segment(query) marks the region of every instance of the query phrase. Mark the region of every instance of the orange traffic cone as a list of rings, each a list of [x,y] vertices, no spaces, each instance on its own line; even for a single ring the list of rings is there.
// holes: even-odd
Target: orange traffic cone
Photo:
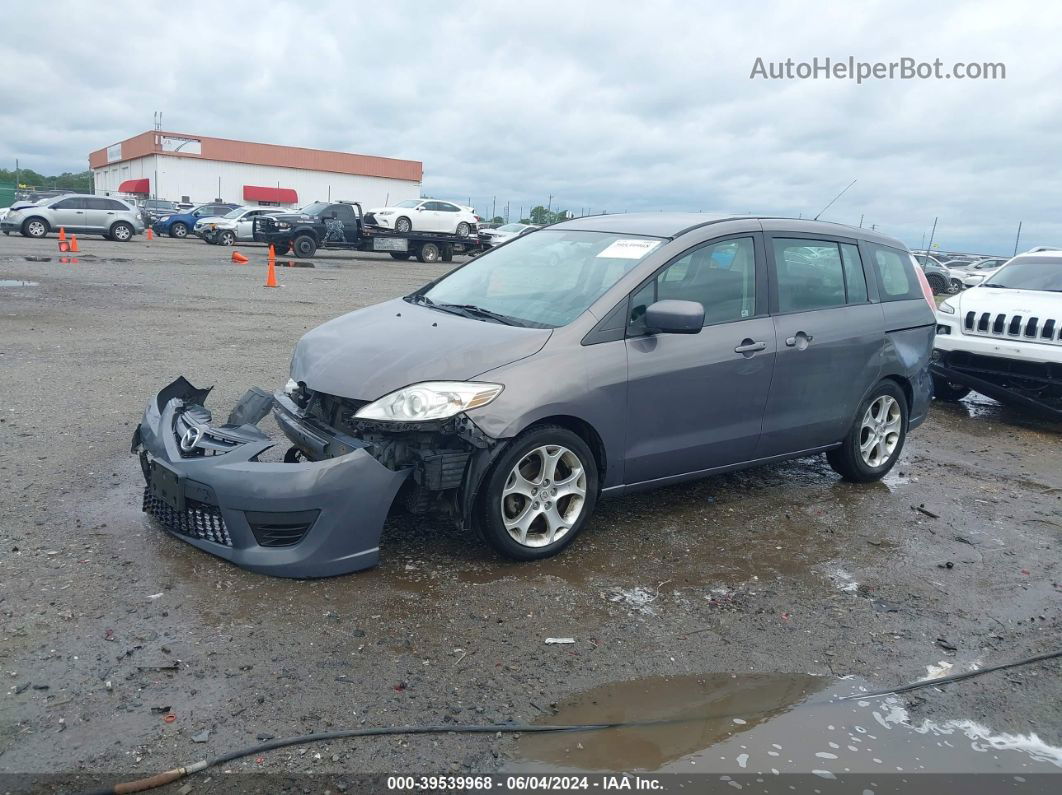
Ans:
[[[153,231],[151,227],[147,227],[146,232],[146,238],[149,242],[154,239],[154,235]]]
[[[276,275],[276,269],[275,256],[271,256],[268,260],[267,277],[265,285],[268,288],[274,288],[278,287]],[[272,246],[271,248],[271,255],[272,253]]]
[[[231,256],[231,262],[238,264],[245,264],[249,261],[247,257],[243,255],[239,252],[234,250]]]
[[[61,227],[60,226],[59,235],[59,240],[60,242],[64,242],[66,241],[66,237],[65,228]]]
[[[69,249],[71,253],[79,253],[79,248],[76,236],[76,234],[72,234],[70,241],[70,247]]]

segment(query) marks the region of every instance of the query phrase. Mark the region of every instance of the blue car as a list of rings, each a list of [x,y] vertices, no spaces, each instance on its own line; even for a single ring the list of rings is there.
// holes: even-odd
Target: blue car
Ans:
[[[160,219],[152,225],[152,229],[157,236],[165,234],[175,238],[185,238],[194,227],[195,223],[199,218],[209,216],[222,216],[241,205],[226,203],[214,203],[200,206],[186,213],[174,214]]]

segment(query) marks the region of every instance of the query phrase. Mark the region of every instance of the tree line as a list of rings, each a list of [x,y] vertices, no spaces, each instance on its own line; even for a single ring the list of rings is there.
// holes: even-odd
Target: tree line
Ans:
[[[59,175],[51,176],[46,176],[29,169],[18,169],[17,174],[17,184],[35,188],[71,190],[80,193],[92,193],[93,184],[91,171],[75,172],[65,172]],[[8,169],[0,169],[0,183],[6,183],[10,184],[16,182],[16,171]]]

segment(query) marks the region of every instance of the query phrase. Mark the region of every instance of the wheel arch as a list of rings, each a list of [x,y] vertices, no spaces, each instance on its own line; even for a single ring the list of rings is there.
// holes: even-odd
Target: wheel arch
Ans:
[[[481,450],[473,459],[466,471],[465,480],[460,489],[461,518],[463,526],[470,527],[473,508],[478,499],[483,484],[497,460],[513,441],[522,435],[537,428],[551,425],[561,427],[574,433],[586,442],[594,457],[598,473],[598,483],[603,485],[608,464],[605,445],[601,436],[591,423],[579,417],[568,414],[553,414],[541,417],[536,417],[510,435],[498,440],[499,443],[488,449]]]

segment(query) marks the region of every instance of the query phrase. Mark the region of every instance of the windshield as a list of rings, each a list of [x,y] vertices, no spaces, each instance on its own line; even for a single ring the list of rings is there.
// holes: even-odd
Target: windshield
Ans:
[[[238,219],[247,211],[243,208],[236,208],[225,214],[223,217],[227,219]]]
[[[392,206],[399,208],[415,208],[421,204],[421,200],[405,200]]]
[[[300,209],[298,212],[305,215],[316,215],[332,205],[326,202],[314,202]]]
[[[518,223],[511,223],[496,227],[498,232],[517,233],[525,229],[525,225]]]
[[[1062,292],[1062,257],[1040,258],[1019,258],[1013,260],[985,281],[983,286],[992,287],[1041,291]]]
[[[537,327],[559,327],[572,322],[625,274],[637,266],[642,258],[661,243],[661,239],[618,234],[581,231],[546,230],[514,239],[506,245],[483,255],[451,273],[422,294],[435,304],[470,306],[504,316],[516,324]]]

